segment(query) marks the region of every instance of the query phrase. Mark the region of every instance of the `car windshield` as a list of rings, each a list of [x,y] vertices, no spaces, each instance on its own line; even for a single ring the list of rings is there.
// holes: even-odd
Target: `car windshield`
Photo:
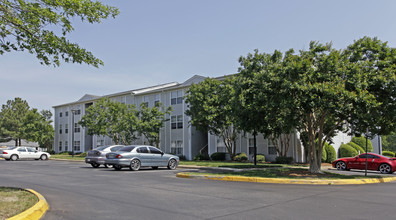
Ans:
[[[120,149],[119,150],[119,151],[130,152],[136,147],[134,146],[126,146]]]
[[[108,147],[109,146],[101,146],[93,149],[96,150],[101,151]]]

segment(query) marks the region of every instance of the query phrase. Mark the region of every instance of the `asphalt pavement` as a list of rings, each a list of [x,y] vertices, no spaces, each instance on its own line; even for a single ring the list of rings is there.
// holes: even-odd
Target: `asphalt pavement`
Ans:
[[[46,198],[51,207],[43,219],[172,219],[343,219],[388,219],[393,215],[394,203],[396,195],[392,193],[396,188],[396,182],[362,185],[336,186],[297,185],[287,185],[238,182],[177,178],[176,173],[189,171],[185,169],[179,169],[172,171],[162,168],[157,170],[145,169],[135,172],[125,168],[121,171],[105,168],[95,169],[86,164],[66,161],[8,161],[0,160],[0,185],[34,189]]]

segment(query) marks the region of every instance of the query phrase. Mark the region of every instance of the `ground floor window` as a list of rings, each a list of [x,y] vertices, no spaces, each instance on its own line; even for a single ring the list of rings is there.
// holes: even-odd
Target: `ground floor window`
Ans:
[[[65,151],[68,151],[68,141],[65,141]]]
[[[273,139],[268,139],[268,154],[271,155],[277,155],[276,145],[276,141],[271,140]]]
[[[59,151],[62,151],[62,142],[60,140],[59,145]]]
[[[80,141],[74,141],[74,151],[80,151]]]
[[[177,141],[171,141],[171,153],[175,155],[183,155],[183,141],[179,140],[175,140]]]

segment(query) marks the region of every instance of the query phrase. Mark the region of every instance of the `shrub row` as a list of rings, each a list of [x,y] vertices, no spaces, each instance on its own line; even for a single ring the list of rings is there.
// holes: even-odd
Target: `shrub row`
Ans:
[[[352,142],[358,145],[364,149],[366,149],[366,138],[361,136],[362,137],[353,137],[351,141]],[[371,141],[367,141],[367,146],[368,152],[373,152],[373,147]]]
[[[382,154],[384,156],[391,157],[395,157],[395,153],[390,151],[383,151]]]

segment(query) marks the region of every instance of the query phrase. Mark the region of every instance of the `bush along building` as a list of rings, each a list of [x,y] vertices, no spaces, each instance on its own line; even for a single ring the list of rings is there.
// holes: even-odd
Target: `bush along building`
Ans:
[[[108,95],[100,96],[91,95],[87,94],[78,100],[73,102],[53,106],[55,112],[54,116],[55,120],[54,124],[55,128],[54,149],[57,153],[66,151],[85,152],[99,146],[114,144],[113,140],[109,137],[105,136],[89,135],[87,127],[83,127],[78,124],[88,108],[104,97],[117,102],[134,105],[138,108],[143,103],[149,107],[153,107],[157,102],[161,102],[166,108],[172,107],[172,113],[166,116],[168,120],[164,124],[160,130],[159,147],[162,151],[185,157],[188,160],[192,160],[197,154],[206,154],[211,155],[217,152],[227,152],[222,139],[214,135],[200,131],[190,124],[190,117],[185,114],[188,107],[185,102],[184,97],[189,87],[194,84],[204,81],[206,77],[196,75],[182,83],[173,82],[144,88],[136,89]],[[274,161],[279,154],[280,140],[274,140],[266,139],[261,135],[257,135],[257,153],[263,155],[266,161]],[[296,131],[288,136],[288,149],[286,155],[288,157],[292,157],[294,162],[306,162],[304,148],[300,139],[299,133]],[[240,133],[237,138],[236,145],[236,153],[245,153],[248,160],[253,160],[254,149],[253,144],[253,136],[250,134]],[[351,137],[343,133],[339,133],[333,140],[333,146],[337,152],[340,145],[351,141]],[[148,144],[148,140],[140,136],[130,144]],[[222,80],[225,77],[220,77],[216,79]],[[231,159],[226,154],[227,159]]]

